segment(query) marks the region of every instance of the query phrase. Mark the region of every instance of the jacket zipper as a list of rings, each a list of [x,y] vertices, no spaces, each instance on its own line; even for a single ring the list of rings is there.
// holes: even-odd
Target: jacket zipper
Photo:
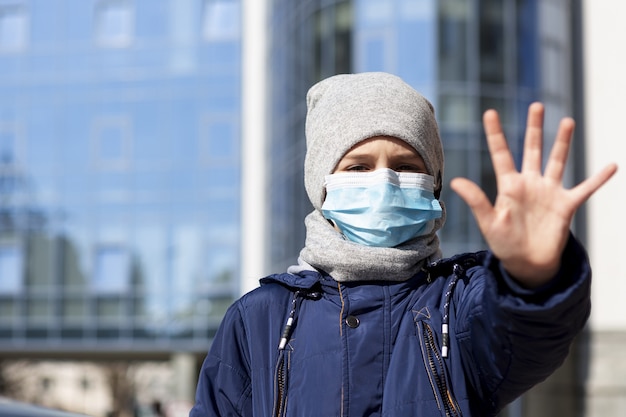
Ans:
[[[274,391],[275,395],[272,416],[277,417],[286,416],[288,379],[292,348],[286,348],[295,324],[296,316],[296,311],[298,307],[298,300],[302,297],[313,300],[318,300],[322,297],[321,292],[312,289],[304,290],[299,289],[294,291],[287,320],[282,333],[278,348],[279,352],[274,375]]]
[[[444,365],[435,341],[432,329],[428,324],[422,322],[423,326],[423,334],[426,345],[426,352],[428,367],[434,379],[434,384],[437,389],[442,402],[446,417],[461,416],[460,410],[454,399],[452,394],[448,387],[444,370]]]
[[[274,410],[272,415],[276,417],[281,417],[286,415],[287,389],[288,361],[288,354],[284,350],[280,352],[275,373],[275,388],[276,396],[274,404]]]

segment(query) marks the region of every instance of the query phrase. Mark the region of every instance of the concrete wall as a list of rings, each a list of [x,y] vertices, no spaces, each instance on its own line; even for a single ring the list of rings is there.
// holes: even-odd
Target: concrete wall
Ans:
[[[588,202],[588,246],[594,271],[593,296],[593,310],[590,323],[588,377],[586,381],[585,417],[621,416],[626,414],[626,242],[626,218],[623,213],[626,202],[626,132],[624,128],[626,117],[626,27],[622,16],[626,15],[626,3],[620,1],[598,0],[583,0],[585,114],[586,161],[588,174],[596,172],[609,162],[617,162],[621,169],[612,180]]]

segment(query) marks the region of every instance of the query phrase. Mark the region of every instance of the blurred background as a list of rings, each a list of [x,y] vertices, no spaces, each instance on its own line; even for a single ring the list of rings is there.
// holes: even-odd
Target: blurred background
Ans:
[[[577,130],[565,183],[570,187],[612,160],[626,168],[626,143],[623,132],[626,56],[625,4],[603,0],[138,0],[0,0],[0,396],[96,416],[185,417],[193,402],[197,373],[226,307],[238,296],[258,285],[258,278],[294,263],[304,242],[303,217],[312,209],[303,188],[305,94],[314,82],[339,72],[386,71],[399,75],[434,102],[446,153],[443,199],[448,209],[447,225],[440,233],[444,255],[485,248],[470,211],[446,186],[454,176],[468,176],[494,197],[495,185],[481,125],[482,111],[493,107],[500,112],[512,151],[519,162],[527,106],[538,99],[546,104],[546,147],[550,148],[560,117],[574,116]],[[624,179],[620,173],[577,214],[572,230],[588,246],[594,271],[594,308],[588,328],[572,348],[569,359],[556,374],[509,407],[502,416],[619,416],[626,406],[626,327],[624,247]]]

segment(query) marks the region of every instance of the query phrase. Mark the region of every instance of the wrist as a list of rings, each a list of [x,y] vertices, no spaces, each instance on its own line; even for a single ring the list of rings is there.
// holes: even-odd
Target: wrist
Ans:
[[[560,259],[555,262],[542,264],[537,265],[526,261],[501,260],[502,267],[511,278],[521,286],[528,289],[532,289],[540,287],[546,284],[556,276],[560,268]]]

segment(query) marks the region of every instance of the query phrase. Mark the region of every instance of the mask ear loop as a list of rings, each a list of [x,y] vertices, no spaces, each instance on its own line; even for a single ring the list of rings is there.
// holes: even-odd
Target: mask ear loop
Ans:
[[[441,171],[438,171],[438,172],[435,179],[434,190],[433,194],[436,199],[439,200],[442,188],[442,178]]]

